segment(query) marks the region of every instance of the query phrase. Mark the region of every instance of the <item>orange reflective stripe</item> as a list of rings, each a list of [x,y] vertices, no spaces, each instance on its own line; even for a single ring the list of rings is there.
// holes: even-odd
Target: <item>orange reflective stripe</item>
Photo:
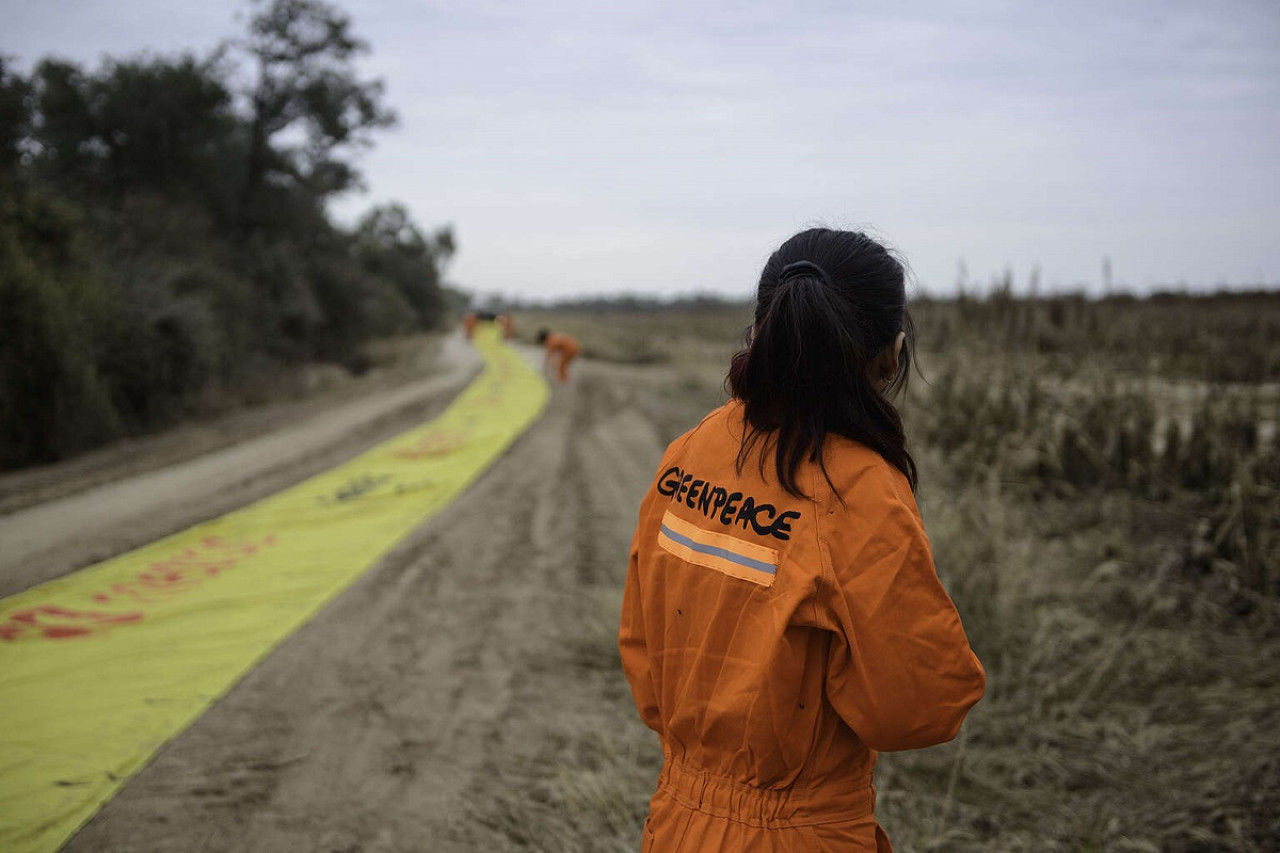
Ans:
[[[664,550],[688,562],[716,570],[730,576],[769,587],[773,585],[778,564],[778,550],[747,542],[725,534],[704,530],[677,517],[668,509],[659,528],[658,545]]]

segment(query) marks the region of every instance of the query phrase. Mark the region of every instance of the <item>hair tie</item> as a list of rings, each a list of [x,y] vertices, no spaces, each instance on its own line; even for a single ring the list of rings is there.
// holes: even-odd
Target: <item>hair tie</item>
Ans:
[[[825,271],[817,265],[809,261],[801,260],[784,266],[779,276],[779,285],[793,278],[808,275],[814,276],[829,287],[831,282]]]

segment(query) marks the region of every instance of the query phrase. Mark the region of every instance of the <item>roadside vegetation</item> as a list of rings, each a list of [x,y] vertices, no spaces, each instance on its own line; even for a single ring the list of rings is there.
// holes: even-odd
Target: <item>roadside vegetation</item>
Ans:
[[[904,408],[910,439],[922,469],[920,500],[941,573],[990,676],[989,691],[955,742],[942,747],[881,757],[879,812],[899,851],[1266,851],[1280,849],[1280,605],[1280,351],[1280,293],[1019,299],[999,290],[987,297],[915,303],[923,375],[914,376]],[[625,561],[613,561],[614,578],[592,590],[600,602],[563,664],[575,673],[563,689],[584,712],[562,731],[563,750],[516,773],[544,808],[500,802],[477,809],[489,850],[633,850],[660,760],[654,739],[639,725],[618,671],[612,630]],[[684,428],[725,397],[718,381],[751,313],[745,304],[617,311],[576,307],[515,312],[522,335],[546,326],[574,333],[596,357],[674,371],[661,405],[681,407]]]
[[[204,56],[147,54],[105,60],[94,70],[50,56],[25,69],[14,56],[0,58],[0,469],[51,462],[118,438],[274,395],[280,377],[305,361],[326,361],[359,373],[368,363],[362,347],[372,339],[441,326],[447,310],[442,272],[456,245],[449,228],[425,233],[397,203],[371,209],[352,230],[336,226],[325,213],[328,201],[361,185],[355,156],[396,119],[378,81],[362,79],[353,62],[369,47],[354,34],[350,17],[322,0],[273,0],[253,6],[244,36]]]

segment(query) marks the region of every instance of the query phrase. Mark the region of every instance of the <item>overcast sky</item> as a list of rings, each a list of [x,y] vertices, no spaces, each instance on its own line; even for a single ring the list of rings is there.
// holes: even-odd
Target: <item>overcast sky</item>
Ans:
[[[953,291],[962,260],[973,286],[982,287],[1008,266],[1021,288],[1038,264],[1043,289],[1100,285],[1102,258],[1110,257],[1115,283],[1143,292],[1159,285],[1280,284],[1280,0],[1008,2],[624,2],[440,0],[346,0],[356,31],[374,47],[360,68],[387,81],[387,98],[402,120],[360,159],[369,192],[341,200],[335,211],[346,222],[374,203],[402,200],[425,227],[453,223],[461,249],[449,277],[471,290],[529,297],[611,292],[751,294],[763,259],[787,236],[808,224],[869,228],[906,257],[923,289]],[[247,4],[164,0],[1,0],[0,52],[17,56],[24,67],[51,53],[95,66],[104,55],[207,49],[242,30]]]

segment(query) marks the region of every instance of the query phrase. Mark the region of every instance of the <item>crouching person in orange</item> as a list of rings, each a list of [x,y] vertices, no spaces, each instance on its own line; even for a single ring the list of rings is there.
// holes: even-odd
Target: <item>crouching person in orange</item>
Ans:
[[[627,573],[620,630],[622,663],[642,719],[659,737],[665,761],[644,829],[645,853],[732,851],[892,851],[875,818],[873,772],[878,752],[921,748],[951,740],[985,688],[985,672],[971,649],[954,605],[939,582],[914,494],[917,473],[891,398],[907,379],[912,326],[906,313],[903,266],[881,246],[860,233],[814,229],[792,237],[768,260],[759,282],[753,340],[732,359],[728,380],[733,399],[669,446],[641,506]]]
[[[537,342],[544,346],[546,354],[543,368],[549,370],[553,359],[557,359],[557,375],[560,382],[565,383],[569,378],[568,368],[571,361],[579,354],[580,346],[577,340],[567,335],[543,329],[538,332]]]

